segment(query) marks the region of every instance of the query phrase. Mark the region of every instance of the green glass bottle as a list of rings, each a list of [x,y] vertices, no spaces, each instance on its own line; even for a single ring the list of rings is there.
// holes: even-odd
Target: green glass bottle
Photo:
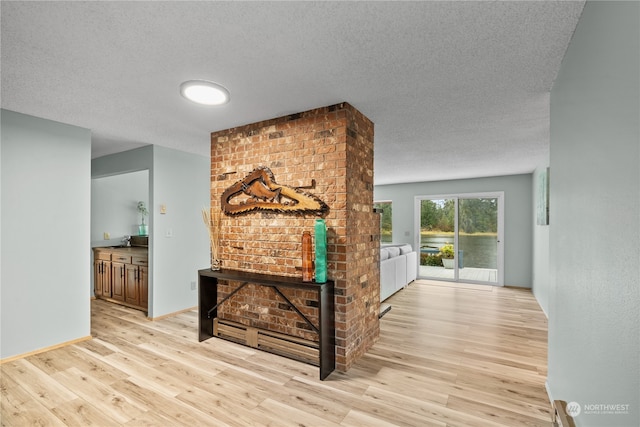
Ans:
[[[327,280],[327,228],[324,219],[316,219],[314,231],[315,231],[315,282],[320,283],[325,283]]]

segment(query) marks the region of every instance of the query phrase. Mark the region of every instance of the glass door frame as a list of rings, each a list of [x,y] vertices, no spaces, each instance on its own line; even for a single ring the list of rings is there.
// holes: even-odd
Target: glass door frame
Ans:
[[[489,282],[460,279],[459,274],[459,266],[457,260],[454,265],[454,279],[442,278],[438,278],[437,280],[458,282],[463,283],[471,283],[484,284],[496,286],[504,286],[504,191],[498,191],[494,192],[460,193],[428,195],[414,196],[414,244],[420,258],[421,238],[421,200],[435,200],[454,199],[455,212],[454,215],[454,249],[458,252],[459,244],[458,238],[459,234],[458,224],[459,210],[459,199],[489,198],[493,198],[497,199],[498,208],[497,229],[497,250],[496,254],[497,268],[497,282]],[[430,279],[434,279],[420,275],[420,262],[418,262],[417,271],[417,278]]]

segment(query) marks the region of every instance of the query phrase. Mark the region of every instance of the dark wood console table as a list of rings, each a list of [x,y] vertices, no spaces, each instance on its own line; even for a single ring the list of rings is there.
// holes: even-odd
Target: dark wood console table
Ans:
[[[329,280],[325,283],[305,282],[298,278],[294,277],[261,274],[227,269],[213,271],[209,269],[199,270],[199,341],[201,342],[215,336],[219,336],[214,329],[214,322],[217,326],[217,308],[247,284],[271,287],[310,327],[319,336],[317,364],[320,369],[320,379],[324,380],[335,368],[335,326],[334,303],[334,282]],[[317,292],[319,325],[314,325],[278,288],[289,288],[311,290]],[[241,284],[218,303],[217,280],[235,281]],[[253,347],[270,351],[268,348],[262,348],[254,338]],[[278,354],[285,355],[279,352],[273,351]]]

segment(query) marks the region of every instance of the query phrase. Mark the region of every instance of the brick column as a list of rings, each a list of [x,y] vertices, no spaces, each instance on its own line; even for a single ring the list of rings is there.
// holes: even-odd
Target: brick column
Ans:
[[[373,123],[347,102],[213,133],[211,137],[211,209],[220,209],[222,192],[256,168],[262,166],[270,168],[278,184],[293,187],[309,186],[314,179],[316,188],[303,190],[317,196],[330,207],[324,216],[328,229],[328,277],[336,282],[336,320],[337,370],[345,371],[374,344],[379,334],[379,216],[372,212],[373,194]],[[270,212],[253,212],[239,216],[224,216],[221,237],[223,267],[270,274],[301,276],[301,237],[303,231],[313,231],[313,223],[318,216]],[[219,316],[251,326],[264,328],[310,339],[316,339],[306,324],[268,289],[249,286],[220,307]],[[317,320],[316,305],[313,295],[300,291],[290,291],[287,295],[310,319]]]

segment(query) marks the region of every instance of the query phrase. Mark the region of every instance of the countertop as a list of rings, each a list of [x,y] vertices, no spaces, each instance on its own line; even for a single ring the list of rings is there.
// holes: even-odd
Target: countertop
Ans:
[[[128,254],[133,255],[137,254],[148,253],[148,247],[140,247],[132,246],[126,247],[122,246],[108,246],[104,247],[94,247],[93,250],[102,250],[117,253]]]

